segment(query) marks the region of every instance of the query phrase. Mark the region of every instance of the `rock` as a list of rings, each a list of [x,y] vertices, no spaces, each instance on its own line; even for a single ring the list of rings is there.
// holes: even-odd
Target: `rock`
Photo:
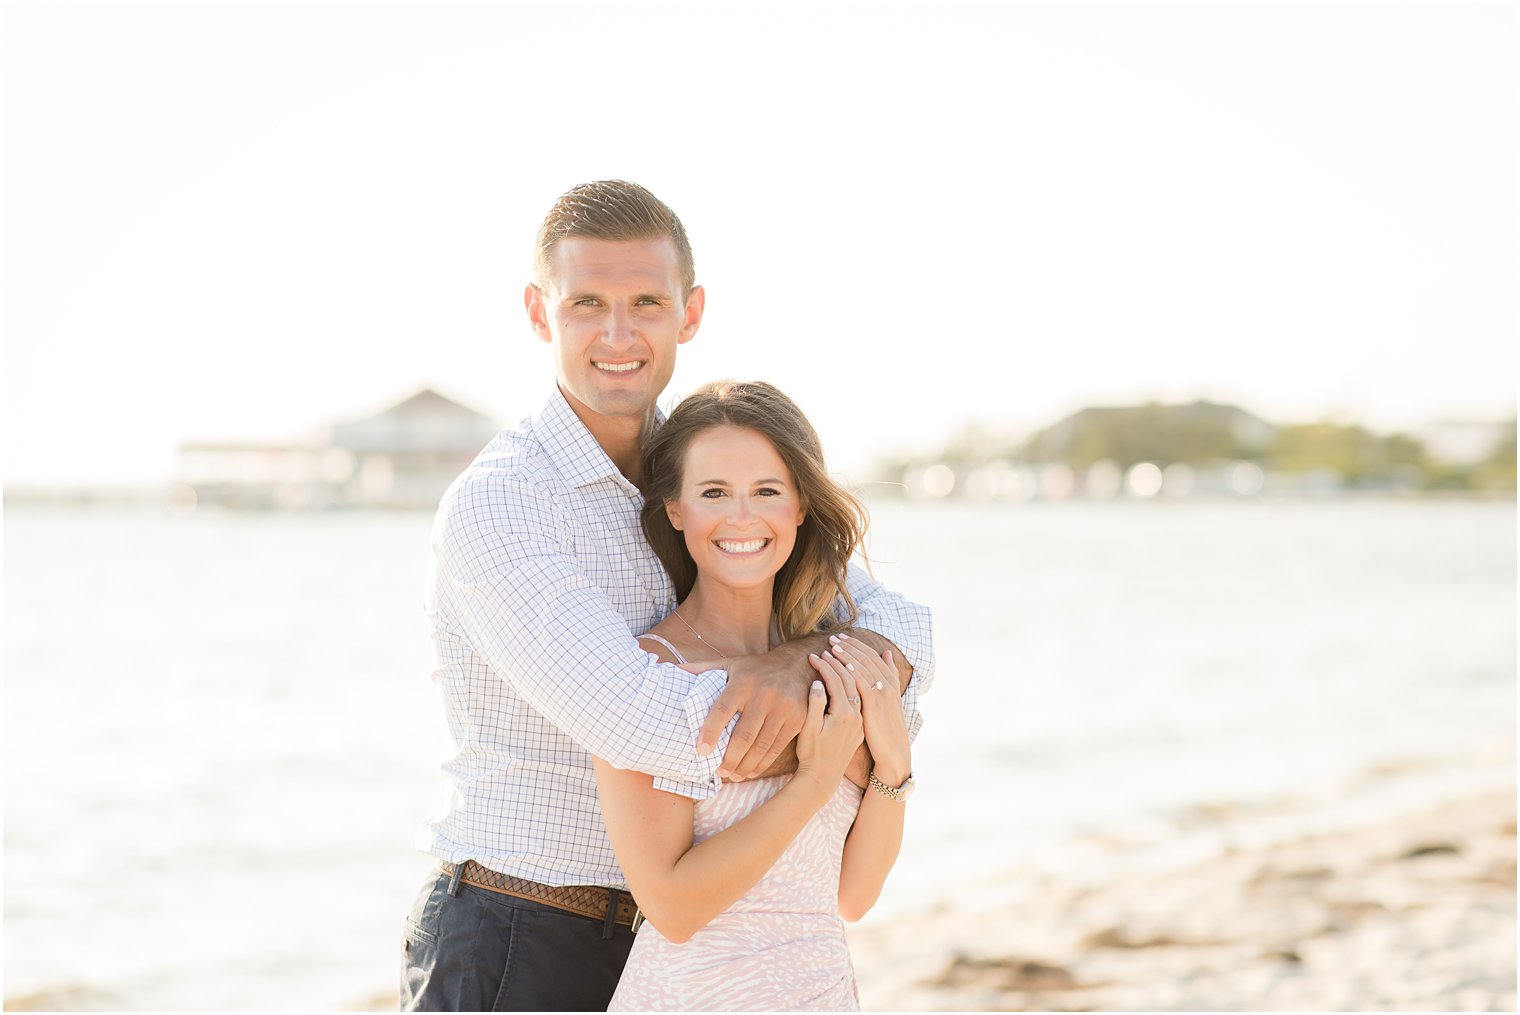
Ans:
[[[1400,855],[1398,859],[1407,860],[1431,856],[1446,855],[1456,855],[1461,852],[1460,848],[1450,843],[1442,842],[1436,842],[1419,845]]]
[[[1104,948],[1137,949],[1178,946],[1181,942],[1163,934],[1144,937],[1132,937],[1121,928],[1113,927],[1088,935],[1082,942],[1082,947],[1089,949]]]
[[[980,958],[957,953],[933,985],[951,987],[991,987],[1005,991],[1023,991],[1027,992],[1071,990],[1090,985],[1079,983],[1069,970],[1063,967],[1038,960],[1014,958]]]

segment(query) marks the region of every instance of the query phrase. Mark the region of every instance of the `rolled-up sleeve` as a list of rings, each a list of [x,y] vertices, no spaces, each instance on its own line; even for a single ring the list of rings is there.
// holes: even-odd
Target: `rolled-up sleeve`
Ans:
[[[858,563],[851,561],[846,585],[856,605],[857,613],[855,626],[872,632],[892,642],[903,654],[913,669],[913,676],[903,695],[903,702],[910,738],[916,738],[923,722],[918,699],[933,684],[934,662],[931,613],[928,608],[889,590],[873,578]]]
[[[716,771],[732,725],[711,755],[700,758],[693,749],[704,718],[726,683],[726,672],[716,669],[695,675],[644,652],[600,586],[580,567],[560,508],[546,486],[511,473],[485,473],[462,480],[468,491],[457,491],[434,532],[434,547],[439,559],[438,605],[447,608],[474,650],[535,709],[587,751],[617,767],[650,773],[660,788],[701,800],[717,791]]]

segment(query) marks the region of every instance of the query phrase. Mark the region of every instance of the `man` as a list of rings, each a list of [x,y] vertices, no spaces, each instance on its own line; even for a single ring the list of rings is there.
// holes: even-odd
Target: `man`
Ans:
[[[558,389],[540,413],[498,436],[444,495],[432,533],[433,560],[426,601],[454,754],[444,763],[445,793],[419,832],[419,844],[440,862],[406,921],[401,1002],[407,1010],[601,1010],[611,997],[633,939],[634,906],[602,825],[590,755],[656,776],[656,787],[700,800],[716,792],[719,777],[748,778],[771,766],[801,727],[812,673],[805,655],[828,647],[821,635],[698,672],[654,661],[634,640],[676,606],[668,578],[642,536],[639,521],[639,435],[660,421],[654,405],[672,375],[677,347],[695,337],[705,304],[684,230],[676,216],[644,188],[617,180],[580,185],[559,199],[539,231],[534,280],[524,294],[531,327],[553,349]],[[917,727],[916,700],[932,673],[928,613],[852,570],[858,636],[901,657],[910,723]]]

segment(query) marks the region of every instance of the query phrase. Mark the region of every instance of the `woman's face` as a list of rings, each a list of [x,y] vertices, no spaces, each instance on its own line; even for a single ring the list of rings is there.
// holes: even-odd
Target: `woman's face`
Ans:
[[[790,473],[769,440],[753,430],[724,425],[700,432],[687,447],[678,498],[665,504],[672,526],[682,532],[700,576],[735,587],[748,587],[770,580],[790,556],[805,512]]]

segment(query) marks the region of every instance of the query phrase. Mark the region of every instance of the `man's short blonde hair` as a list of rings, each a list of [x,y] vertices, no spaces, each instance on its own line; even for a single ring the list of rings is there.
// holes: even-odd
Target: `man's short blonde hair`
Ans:
[[[683,295],[688,295],[695,286],[694,260],[684,227],[674,212],[643,186],[620,180],[606,180],[580,184],[560,197],[545,218],[538,233],[534,259],[534,281],[542,289],[552,273],[554,251],[562,238],[576,236],[612,241],[629,241],[669,237],[675,245],[682,275]]]

